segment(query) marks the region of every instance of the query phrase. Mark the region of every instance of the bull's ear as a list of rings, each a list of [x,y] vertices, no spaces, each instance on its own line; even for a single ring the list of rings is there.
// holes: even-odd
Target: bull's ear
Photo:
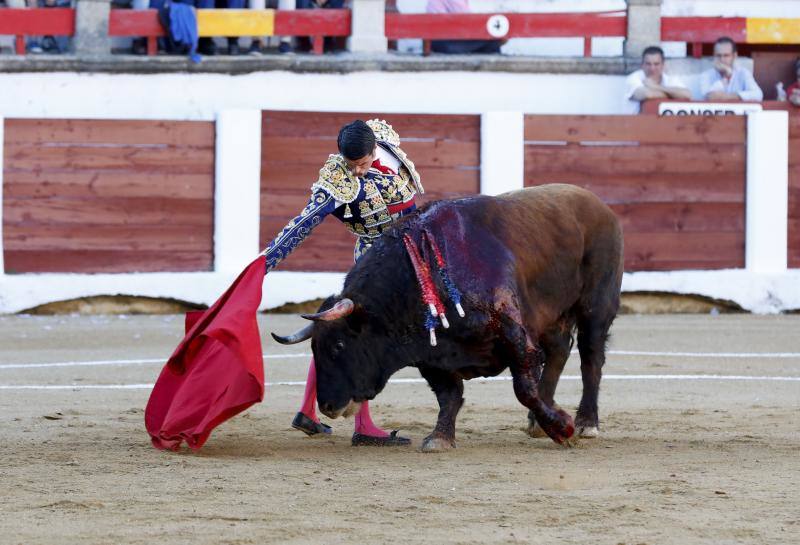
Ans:
[[[360,334],[362,330],[367,323],[369,319],[368,315],[364,308],[360,304],[356,304],[350,314],[345,318],[345,322],[348,328],[355,334]]]

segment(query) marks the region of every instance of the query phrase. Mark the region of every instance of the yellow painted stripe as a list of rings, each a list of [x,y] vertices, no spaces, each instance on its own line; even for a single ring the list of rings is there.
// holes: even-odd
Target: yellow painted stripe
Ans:
[[[746,29],[746,43],[779,44],[796,44],[800,43],[800,19],[776,18],[747,18]]]
[[[225,37],[254,36],[270,36],[274,34],[274,10],[270,9],[262,10],[240,9],[199,9],[197,13],[199,36],[204,37],[220,36]]]

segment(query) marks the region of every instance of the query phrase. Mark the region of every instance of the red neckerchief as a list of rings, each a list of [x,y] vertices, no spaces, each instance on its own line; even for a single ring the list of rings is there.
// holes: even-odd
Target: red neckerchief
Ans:
[[[373,162],[371,166],[383,174],[395,175],[397,173],[385,166],[381,164],[379,159],[377,157]]]

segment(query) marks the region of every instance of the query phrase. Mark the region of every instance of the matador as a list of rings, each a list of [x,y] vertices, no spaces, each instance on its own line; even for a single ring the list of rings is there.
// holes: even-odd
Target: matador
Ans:
[[[356,236],[353,261],[358,261],[394,222],[415,210],[415,196],[424,192],[415,167],[400,147],[400,139],[396,131],[385,121],[375,119],[366,122],[357,120],[341,128],[337,141],[339,154],[331,154],[320,171],[318,180],[311,186],[311,196],[307,205],[298,216],[291,220],[265,249],[267,273],[273,269],[305,240],[315,227],[331,214],[339,220]],[[388,433],[373,423],[369,410],[369,403],[365,401],[356,415],[352,445],[396,446],[410,444],[410,440],[399,436],[396,431]],[[302,406],[292,422],[292,426],[308,434],[331,433],[331,428],[320,422],[316,412],[316,371],[312,355]]]

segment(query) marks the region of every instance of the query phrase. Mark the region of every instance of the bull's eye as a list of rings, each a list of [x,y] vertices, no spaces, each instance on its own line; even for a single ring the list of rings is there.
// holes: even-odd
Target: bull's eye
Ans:
[[[337,340],[333,345],[331,350],[333,354],[333,355],[337,355],[343,351],[344,351],[345,346],[344,341],[340,340]]]

